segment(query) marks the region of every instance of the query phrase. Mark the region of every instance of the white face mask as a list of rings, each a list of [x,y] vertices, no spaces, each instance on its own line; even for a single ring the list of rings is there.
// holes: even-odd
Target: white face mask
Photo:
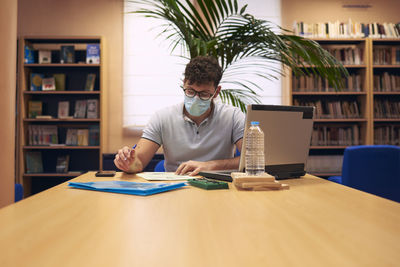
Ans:
[[[185,107],[188,113],[193,116],[200,116],[206,112],[209,108],[211,103],[211,98],[207,100],[202,100],[197,96],[196,96],[192,98],[188,97],[185,95],[184,101]]]

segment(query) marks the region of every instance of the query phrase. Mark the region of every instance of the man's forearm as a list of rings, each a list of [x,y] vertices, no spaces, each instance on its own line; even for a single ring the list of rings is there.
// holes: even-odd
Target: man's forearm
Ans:
[[[240,157],[235,157],[235,158],[219,160],[213,160],[208,162],[210,165],[210,170],[223,170],[234,169],[238,169],[240,160]]]

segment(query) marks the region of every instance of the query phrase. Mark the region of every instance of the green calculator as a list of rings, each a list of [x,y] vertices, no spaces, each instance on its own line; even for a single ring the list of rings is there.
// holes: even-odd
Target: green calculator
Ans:
[[[229,187],[227,183],[226,182],[216,181],[204,178],[198,178],[194,179],[190,179],[189,178],[188,183],[193,186],[202,188],[207,190],[222,189],[229,189]]]

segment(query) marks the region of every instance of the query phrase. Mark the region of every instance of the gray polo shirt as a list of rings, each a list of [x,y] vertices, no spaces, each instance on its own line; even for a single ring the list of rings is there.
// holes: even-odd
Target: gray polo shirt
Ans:
[[[245,121],[245,116],[240,109],[232,106],[219,103],[214,103],[213,113],[198,126],[189,118],[183,114],[183,103],[172,106],[168,107],[156,112],[151,118],[143,133],[142,137],[163,146],[165,159],[165,169],[170,172],[175,171],[181,163],[189,160],[204,161],[233,158],[234,152],[234,144],[243,137]]]

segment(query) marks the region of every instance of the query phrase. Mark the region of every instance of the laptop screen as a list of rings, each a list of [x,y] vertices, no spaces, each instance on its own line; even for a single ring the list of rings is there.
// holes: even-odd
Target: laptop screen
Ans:
[[[248,106],[246,117],[246,122],[243,142],[240,160],[239,171],[244,171],[245,163],[246,139],[246,134],[251,121],[259,121],[260,127],[264,133],[264,148],[266,172],[279,178],[285,178],[298,177],[305,174],[305,164],[308,156],[311,138],[313,123],[314,107],[291,106],[273,105],[261,105],[256,104]]]

